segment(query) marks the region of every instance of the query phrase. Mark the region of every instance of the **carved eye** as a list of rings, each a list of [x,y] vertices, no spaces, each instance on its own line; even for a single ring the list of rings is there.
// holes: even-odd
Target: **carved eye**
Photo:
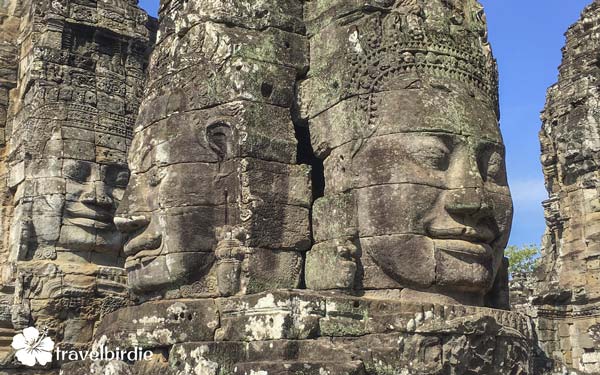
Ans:
[[[500,185],[506,185],[507,183],[506,172],[503,154],[502,152],[494,149],[487,149],[481,153],[478,161],[480,173],[484,180]]]
[[[129,171],[125,168],[121,166],[113,165],[109,165],[111,166],[107,166],[105,174],[105,183],[109,185],[122,188],[126,188],[129,181],[129,175],[130,177]]]
[[[448,169],[450,163],[451,149],[451,145],[443,139],[439,137],[424,137],[417,145],[415,143],[416,149],[412,150],[411,157],[419,164],[425,167],[441,171],[444,171]]]
[[[65,161],[63,169],[64,176],[70,179],[80,182],[87,182],[90,178],[92,167],[90,163],[81,161]]]
[[[207,131],[207,137],[208,143],[210,147],[217,155],[220,161],[226,160],[230,156],[231,150],[231,127],[227,124],[223,122],[219,122],[208,126]]]

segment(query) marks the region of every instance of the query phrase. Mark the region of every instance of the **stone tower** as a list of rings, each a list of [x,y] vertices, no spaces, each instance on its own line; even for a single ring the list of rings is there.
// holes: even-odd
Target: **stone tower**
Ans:
[[[0,258],[2,262],[0,336],[4,350],[4,332],[34,326],[46,331],[57,343],[66,348],[84,348],[91,339],[95,325],[101,316],[129,303],[122,249],[123,239],[113,222],[113,217],[129,177],[126,159],[135,120],[144,89],[145,71],[155,26],[136,1],[86,1],[17,0],[0,2],[0,204],[2,215],[0,230]],[[13,362],[3,364],[9,367],[17,364]]]
[[[17,264],[13,325],[47,322],[63,348],[138,349],[153,352],[150,361],[56,361],[43,371],[72,375],[106,373],[117,375],[284,374],[532,374],[529,363],[532,331],[528,317],[507,310],[507,274],[503,251],[511,226],[512,204],[505,173],[504,150],[498,122],[497,69],[487,38],[485,15],[477,0],[259,0],[161,0],[159,30],[144,85],[142,51],[150,40],[146,17],[132,1],[39,1],[27,7],[41,54],[25,52],[27,64],[21,68],[13,129],[8,143],[9,191],[15,196],[9,252]],[[122,190],[127,165],[130,175],[126,190]]]
[[[484,12],[478,1],[292,0],[243,1],[174,0],[161,2],[159,37],[151,59],[148,83],[135,128],[129,160],[132,176],[114,221],[129,238],[124,247],[129,286],[138,304],[104,316],[95,333],[95,346],[140,348],[154,352],[152,361],[98,363],[90,361],[63,364],[65,374],[83,375],[109,368],[117,374],[379,374],[400,373],[437,374],[529,374],[531,326],[526,316],[499,309],[507,306],[507,278],[503,252],[512,219],[512,204],[505,174],[504,149],[498,123],[496,64],[488,44]]]
[[[600,93],[597,82],[600,77],[600,61],[597,53],[600,48],[600,2],[595,1],[583,11],[579,21],[569,28],[566,34],[567,41],[563,51],[563,59],[558,82],[548,90],[546,106],[542,115],[543,126],[540,135],[543,168],[549,199],[543,203],[547,225],[543,241],[541,265],[537,272],[537,283],[534,302],[538,311],[538,334],[543,348],[548,355],[557,362],[558,371],[563,366],[591,374],[600,373],[600,276],[600,181],[598,164],[600,160]]]

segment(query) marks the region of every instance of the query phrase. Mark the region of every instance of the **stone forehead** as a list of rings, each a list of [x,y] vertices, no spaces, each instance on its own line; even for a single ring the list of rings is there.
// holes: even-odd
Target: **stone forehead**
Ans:
[[[232,116],[226,116],[223,112],[196,111],[187,113],[176,114],[158,121],[136,133],[132,146],[129,159],[131,167],[136,171],[144,171],[153,166],[164,166],[181,163],[197,162],[214,163],[218,161],[217,155],[210,148],[208,137],[209,129],[214,126],[225,126],[233,132],[237,121]]]
[[[99,114],[97,109],[89,106],[70,103],[51,103],[35,110],[35,116],[24,124],[22,133],[14,138],[11,152],[14,158],[23,153],[29,154],[33,159],[42,158],[54,158],[79,159],[102,164],[114,164],[125,165],[127,150],[132,138],[132,119],[123,116],[107,113]]]
[[[174,111],[167,117],[145,123],[140,121],[131,149],[154,153],[161,157],[164,163],[187,162],[191,161],[202,162],[217,162],[218,158],[214,151],[211,136],[225,135],[224,141],[228,143],[229,151],[228,157],[249,157],[276,161],[288,164],[295,163],[297,147],[293,123],[290,118],[290,112],[288,108],[246,101],[237,101],[207,109],[178,112]],[[140,153],[133,150],[131,160],[132,167],[136,168]]]
[[[359,105],[368,106],[368,124],[377,127],[376,134],[386,134],[398,132],[441,132],[477,138],[501,144],[502,140],[496,114],[489,106],[482,105],[481,101],[469,95],[461,95],[457,92],[436,88],[427,88],[415,90],[393,90],[362,97]]]
[[[312,119],[310,124],[311,130],[311,142],[316,153],[325,155],[333,149],[356,140],[393,134],[422,132],[431,133],[442,133],[466,137],[484,142],[502,144],[502,140],[496,114],[490,106],[484,104],[477,98],[464,93],[458,96],[458,91],[449,91],[444,88],[427,87],[423,88],[396,90],[357,96],[339,103]]]

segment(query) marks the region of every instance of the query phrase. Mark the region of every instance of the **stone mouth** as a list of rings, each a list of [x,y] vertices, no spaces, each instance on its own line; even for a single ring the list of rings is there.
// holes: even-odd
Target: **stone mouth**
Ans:
[[[491,244],[498,238],[498,231],[493,229],[487,225],[480,225],[476,226],[460,226],[444,228],[436,227],[432,227],[428,229],[430,236],[435,240],[446,240],[461,241],[479,244]]]
[[[143,251],[135,255],[137,256],[127,258],[124,268],[129,271],[136,269],[142,268],[146,266],[156,259],[161,253],[162,249],[155,250],[149,250]]]
[[[492,259],[494,255],[492,246],[486,243],[480,242],[473,242],[464,240],[448,239],[434,239],[434,243],[437,250],[440,250],[450,254],[454,254],[459,256],[464,255],[481,259]]]
[[[69,223],[76,226],[86,228],[105,229],[114,227],[113,220],[113,214],[108,210],[98,206],[86,206],[82,204],[73,204],[65,209],[65,220]]]
[[[125,246],[124,252],[129,255],[125,263],[125,268],[130,269],[140,265],[149,263],[160,255],[163,249],[162,242],[162,235],[156,235],[150,236],[142,234],[130,240]]]

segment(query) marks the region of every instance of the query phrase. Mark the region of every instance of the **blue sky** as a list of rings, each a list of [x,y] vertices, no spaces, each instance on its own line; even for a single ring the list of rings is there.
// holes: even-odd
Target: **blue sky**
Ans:
[[[545,226],[541,201],[547,198],[540,161],[540,148],[538,140],[538,133],[541,127],[540,112],[544,108],[546,89],[556,82],[562,55],[561,50],[565,43],[564,34],[570,25],[578,20],[581,12],[592,0],[481,0],[487,15],[490,41],[499,65],[500,78],[501,125],[507,149],[507,165],[509,180],[515,207],[515,213],[511,235],[510,244],[518,245],[530,243],[540,243]]]
[[[540,162],[540,152],[537,134],[541,126],[539,115],[544,106],[546,89],[557,80],[558,70],[561,60],[561,49],[564,44],[564,33],[571,24],[577,21],[582,10],[592,0],[480,0],[485,7],[488,19],[490,40],[499,65],[500,77],[501,125],[507,149],[507,169],[515,206],[515,213],[510,244],[517,245],[533,243],[540,243],[545,226],[541,201],[547,198]],[[140,5],[153,15],[157,14],[158,0],[141,0]]]
[[[158,12],[159,0],[140,0],[139,2],[140,6],[146,10],[149,14],[156,17]]]

